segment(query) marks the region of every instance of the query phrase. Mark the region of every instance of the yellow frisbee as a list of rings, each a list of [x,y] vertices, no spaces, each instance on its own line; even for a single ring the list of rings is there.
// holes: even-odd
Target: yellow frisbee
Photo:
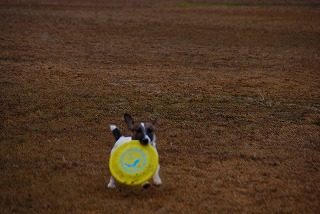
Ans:
[[[143,145],[137,140],[132,140],[121,145],[116,148],[113,152],[110,157],[109,163],[109,167],[112,175],[118,182],[128,185],[138,185],[143,183],[149,180],[154,174],[158,166],[159,161],[158,154],[156,150],[153,146],[149,145]]]

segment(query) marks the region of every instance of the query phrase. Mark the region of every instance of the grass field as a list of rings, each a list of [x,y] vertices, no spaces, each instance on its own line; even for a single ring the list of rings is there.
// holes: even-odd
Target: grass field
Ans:
[[[320,209],[320,40],[320,13],[318,1],[177,1],[147,1],[143,0],[127,1],[21,1],[0,1],[0,191],[0,213],[317,213]],[[115,190],[107,189],[110,173],[108,167],[109,153],[114,143],[114,139],[108,128],[109,124],[117,124],[126,135],[130,135],[122,118],[126,112],[142,122],[158,117],[157,132],[157,144],[160,157],[162,187],[151,186],[148,190],[137,187],[118,186]]]

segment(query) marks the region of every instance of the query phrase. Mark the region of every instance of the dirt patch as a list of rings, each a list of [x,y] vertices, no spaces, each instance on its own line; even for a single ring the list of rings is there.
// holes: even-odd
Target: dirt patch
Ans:
[[[232,213],[236,212],[295,213],[316,213],[320,208],[320,140],[320,116],[319,87],[320,50],[319,3],[315,1],[291,1],[287,4],[264,1],[213,1],[188,3],[181,1],[9,1],[0,3],[0,95],[1,114],[0,119],[1,138],[0,151],[0,213],[41,213],[45,212],[100,213],[116,212],[127,213]],[[129,134],[122,119],[124,112],[130,112],[138,121],[158,117],[157,142],[160,158],[163,186],[146,190],[139,187],[120,186],[115,190],[106,189],[109,177],[108,160],[114,139],[108,129],[110,123],[118,124],[125,133]]]

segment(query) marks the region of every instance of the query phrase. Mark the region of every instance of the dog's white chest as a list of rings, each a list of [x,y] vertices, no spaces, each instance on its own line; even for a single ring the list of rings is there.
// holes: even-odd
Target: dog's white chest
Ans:
[[[132,140],[132,137],[125,137],[123,136],[119,138],[116,142],[114,146],[111,151],[111,155],[115,149],[119,146],[123,144]]]

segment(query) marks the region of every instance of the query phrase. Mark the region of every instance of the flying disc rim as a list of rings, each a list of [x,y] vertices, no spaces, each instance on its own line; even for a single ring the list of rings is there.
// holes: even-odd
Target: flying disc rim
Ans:
[[[138,140],[132,140],[121,145],[116,148],[113,152],[110,157],[109,163],[109,167],[112,175],[118,182],[128,185],[138,185],[143,183],[147,181],[152,177],[156,170],[158,166],[159,159],[158,158],[158,154],[155,148],[149,144],[143,146]]]

